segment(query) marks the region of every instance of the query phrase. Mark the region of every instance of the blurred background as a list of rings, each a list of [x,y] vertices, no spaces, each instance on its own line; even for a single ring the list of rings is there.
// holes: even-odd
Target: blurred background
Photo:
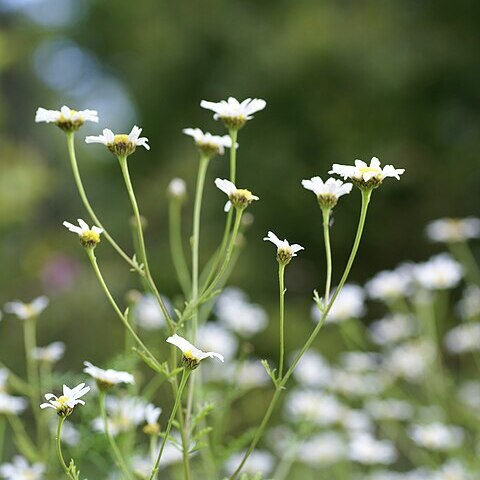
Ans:
[[[187,180],[190,201],[185,209],[185,233],[190,234],[197,153],[190,139],[180,133],[183,127],[197,127],[221,135],[225,127],[199,106],[201,99],[218,101],[232,95],[240,99],[255,97],[267,99],[267,107],[239,133],[238,186],[249,188],[262,199],[250,209],[256,219],[248,232],[248,245],[229,283],[245,288],[254,302],[262,303],[275,315],[277,290],[274,248],[261,240],[269,228],[306,249],[287,270],[292,348],[311,327],[310,312],[312,290],[323,284],[324,260],[320,213],[313,195],[300,186],[301,179],[317,175],[325,177],[332,163],[352,163],[355,158],[369,160],[372,156],[407,171],[400,182],[391,179],[375,192],[360,253],[350,278],[362,284],[380,269],[391,269],[403,260],[423,260],[440,249],[427,243],[422,228],[436,217],[479,215],[480,151],[479,28],[480,3],[475,1],[335,1],[297,0],[190,1],[0,0],[0,232],[0,304],[16,298],[26,301],[45,293],[52,301],[39,326],[40,345],[62,338],[69,349],[61,369],[79,371],[83,359],[103,363],[123,343],[122,331],[94,279],[81,247],[60,224],[66,219],[87,218],[73,182],[63,133],[53,126],[33,123],[37,106],[56,110],[64,104],[77,109],[98,109],[101,123],[85,125],[77,136],[77,153],[87,191],[101,219],[121,245],[131,252],[130,209],[116,159],[102,146],[85,146],[83,137],[107,127],[128,133],[134,123],[143,127],[153,149],[138,151],[129,163],[142,213],[148,220],[147,240],[152,266],[162,292],[172,299],[179,293],[168,249],[166,186],[175,175]],[[228,176],[228,158],[217,157],[209,169],[203,214],[201,246],[204,261],[220,240],[224,223],[224,195],[213,186],[213,178]],[[361,199],[356,191],[341,200],[335,211],[332,238],[336,280],[351,248]],[[98,259],[118,299],[139,283],[105,241],[97,250]],[[23,370],[22,336],[12,317],[0,322],[0,358],[17,371]],[[268,355],[274,344],[275,325],[260,338],[257,355]]]

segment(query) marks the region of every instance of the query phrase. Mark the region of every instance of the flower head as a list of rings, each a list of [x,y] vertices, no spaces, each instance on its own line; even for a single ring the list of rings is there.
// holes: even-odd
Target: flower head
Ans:
[[[428,224],[426,228],[426,233],[429,239],[434,242],[454,243],[464,241],[475,238],[480,238],[480,219],[475,217],[469,217],[465,218],[444,218],[436,220]]]
[[[144,433],[148,435],[157,435],[160,430],[160,426],[158,422],[162,409],[158,407],[156,407],[152,404],[147,404],[145,407],[145,418],[146,424],[143,429]]]
[[[83,371],[88,374],[95,379],[99,388],[104,391],[109,389],[118,384],[122,383],[129,384],[133,384],[135,383],[133,375],[127,372],[122,371],[118,371],[111,369],[104,370],[100,368],[95,366],[91,363],[87,361],[84,362],[85,367]]]
[[[449,254],[444,253],[432,257],[426,262],[418,264],[413,267],[413,275],[417,282],[423,287],[429,290],[448,289],[455,287],[460,281],[464,272],[462,265],[453,259]]]
[[[147,137],[140,137],[142,129],[135,125],[129,134],[115,134],[109,129],[104,129],[101,136],[87,136],[85,140],[88,143],[97,143],[104,144],[113,153],[120,157],[125,157],[130,155],[135,152],[137,146],[142,146],[148,150],[150,149]]]
[[[14,415],[18,415],[24,411],[27,407],[28,403],[25,399],[21,397],[13,396],[0,392],[0,414]]]
[[[75,406],[79,404],[84,406],[85,402],[79,399],[90,391],[90,387],[84,385],[86,383],[82,383],[72,389],[65,385],[63,385],[63,395],[58,397],[51,393],[45,394],[45,398],[48,402],[40,405],[40,409],[51,408],[56,410],[58,415],[64,417],[68,416],[72,413]]]
[[[286,265],[290,262],[293,257],[295,257],[298,251],[304,250],[304,248],[298,244],[294,244],[290,245],[286,239],[282,241],[272,232],[270,230],[267,235],[263,240],[272,242],[273,244],[277,246],[277,260],[281,265]]]
[[[45,468],[43,464],[37,463],[30,465],[24,457],[20,456],[15,456],[12,462],[0,465],[0,475],[6,480],[42,480],[44,477]]]
[[[248,98],[241,102],[230,96],[227,101],[223,100],[219,102],[213,102],[202,100],[200,104],[201,107],[215,112],[214,117],[215,121],[221,119],[227,128],[237,130],[243,127],[247,121],[253,118],[253,114],[264,109],[266,105],[265,100]]]
[[[65,344],[62,342],[54,342],[49,345],[45,347],[38,347],[34,349],[32,353],[32,357],[38,361],[51,364],[55,363],[60,360],[63,356],[65,351]]]
[[[347,165],[333,164],[330,174],[337,174],[346,179],[351,179],[356,186],[362,189],[371,189],[376,188],[381,185],[385,177],[393,177],[398,180],[400,179],[400,175],[404,173],[405,169],[396,169],[391,164],[381,168],[379,159],[377,157],[373,157],[369,165],[363,161],[357,159],[354,166]]]
[[[166,341],[171,344],[176,346],[182,351],[183,355],[183,363],[184,367],[192,370],[198,367],[200,361],[208,357],[211,358],[217,358],[223,362],[224,358],[221,354],[214,352],[204,352],[193,345],[184,338],[176,334],[172,336],[168,337]]]
[[[99,242],[100,244],[100,235],[103,231],[103,229],[99,227],[95,226],[89,227],[85,221],[81,219],[77,219],[79,226],[74,225],[66,221],[63,222],[63,225],[70,231],[78,234],[81,243],[83,247],[90,249],[94,249]]]
[[[238,189],[231,181],[224,179],[217,178],[215,181],[215,185],[228,196],[229,200],[224,207],[224,211],[227,212],[230,210],[232,203],[234,207],[242,210],[251,204],[254,200],[258,200],[260,198],[252,194],[249,190],[243,189]]]
[[[333,208],[337,203],[339,198],[351,192],[352,188],[352,183],[345,183],[338,179],[330,178],[324,183],[318,175],[309,179],[302,180],[302,184],[305,189],[313,191],[316,195],[320,206],[327,208]]]
[[[224,148],[231,148],[232,144],[231,136],[227,135],[221,136],[213,135],[207,132],[203,133],[201,129],[197,128],[187,128],[183,129],[183,133],[193,138],[199,150],[205,155],[209,157],[212,157],[216,155],[224,155]],[[234,147],[237,148],[238,144]]]
[[[167,190],[168,196],[173,199],[184,199],[187,195],[186,182],[181,178],[173,178],[168,185]]]
[[[48,305],[49,301],[48,297],[44,296],[39,296],[33,300],[29,303],[24,303],[20,301],[13,301],[5,304],[4,308],[7,313],[11,313],[15,315],[22,320],[26,320],[38,317],[45,309]]]
[[[54,110],[49,110],[39,107],[36,112],[35,122],[55,123],[61,129],[68,132],[76,131],[87,121],[98,123],[98,114],[96,110],[85,110],[79,111],[73,110],[65,105],[61,107],[60,111]]]

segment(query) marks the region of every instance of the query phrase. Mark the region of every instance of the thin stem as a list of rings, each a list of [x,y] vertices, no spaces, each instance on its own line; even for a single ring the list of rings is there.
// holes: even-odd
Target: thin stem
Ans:
[[[95,213],[90,203],[86,194],[80,174],[76,157],[74,139],[74,132],[67,132],[66,136],[67,138],[67,146],[72,170],[77,188],[78,191],[84,206],[94,223],[99,227],[103,229],[103,235],[111,245],[117,252],[131,267],[140,272],[134,262],[114,240],[105,228]]]
[[[229,129],[229,134],[231,139],[230,158],[230,181],[235,184],[236,178],[236,145],[238,133],[238,129]]]
[[[285,341],[284,340],[284,308],[285,294],[284,277],[285,269],[286,265],[279,262],[278,278],[279,280],[279,303],[280,335],[279,358],[279,370],[278,379],[282,379],[283,374],[284,362]]]
[[[462,263],[466,270],[466,277],[468,282],[474,285],[480,286],[480,269],[472,252],[469,245],[465,240],[460,242],[450,243],[449,247],[452,253],[460,263]]]
[[[329,301],[331,283],[332,273],[332,263],[329,226],[331,208],[321,208],[322,212],[323,220],[323,228],[324,242],[326,258],[326,280],[325,284],[324,305],[327,305]]]
[[[58,420],[56,435],[56,450],[58,459],[68,478],[72,479],[73,478],[63,456],[61,446],[61,433],[64,421],[65,421],[65,417],[60,417],[59,415]]]
[[[276,389],[268,408],[255,434],[249,447],[245,453],[240,464],[230,477],[230,480],[235,480],[238,476],[251,453],[263,435],[265,429],[277,403],[280,397],[281,393],[289,378],[292,374],[303,355],[308,350],[320,331],[331,308],[344,285],[347,279],[356,256],[362,235],[372,190],[361,190],[362,196],[362,204],[358,226],[353,246],[343,274],[338,286],[330,301],[326,306],[322,313],[321,319],[300,351],[295,358],[292,364],[280,382],[276,385]]]
[[[93,249],[85,248],[86,252],[91,263],[95,273],[102,287],[106,296],[117,315],[128,330],[132,336],[140,346],[157,366],[159,366],[158,362],[154,356],[139,337],[128,321],[128,320],[119,308],[108,287],[99,268]]]
[[[181,403],[181,399],[183,391],[188,379],[190,372],[191,371],[187,369],[183,369],[182,378],[180,382],[174,404],[164,435],[160,450],[151,473],[149,480],[153,480],[157,478],[160,463],[163,452],[165,447],[178,409]],[[188,472],[188,468],[184,465],[185,474]],[[188,476],[184,480],[189,480]]]
[[[132,208],[136,221],[138,240],[141,259],[144,265],[145,273],[145,277],[165,317],[170,330],[172,333],[174,329],[173,321],[163,300],[160,295],[151,275],[146,251],[142,225],[140,212],[138,206],[133,187],[130,177],[128,168],[127,157],[123,156],[119,156],[118,158]]]
[[[169,202],[169,235],[171,255],[173,263],[180,286],[185,296],[188,296],[191,289],[191,284],[190,275],[186,261],[182,243],[181,222],[181,208],[182,204],[180,199],[176,198],[171,198]]]
[[[105,403],[105,392],[100,390],[99,395],[99,406],[104,426],[105,434],[107,438],[113,453],[113,455],[119,467],[122,471],[127,479],[134,480],[134,478],[130,472],[120,451],[114,439],[109,430],[108,419],[106,414]]]

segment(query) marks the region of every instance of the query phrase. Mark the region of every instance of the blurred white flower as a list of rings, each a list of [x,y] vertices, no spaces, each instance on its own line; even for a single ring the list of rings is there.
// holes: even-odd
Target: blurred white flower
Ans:
[[[463,269],[462,265],[455,261],[449,254],[443,253],[430,258],[427,262],[421,263],[414,266],[413,271],[415,278],[420,285],[428,290],[447,289],[453,288],[459,283],[463,276]]]
[[[224,155],[224,148],[231,148],[232,144],[231,137],[228,135],[220,136],[211,134],[207,132],[203,133],[201,129],[197,128],[187,128],[182,130],[184,134],[193,137],[196,145],[202,152],[208,155],[216,155],[214,154]],[[237,148],[238,144],[234,147]]]
[[[9,371],[5,368],[0,368],[0,393],[3,392],[5,392],[7,387],[7,382],[9,374]]]
[[[159,468],[163,469],[171,465],[173,465],[182,461],[182,451],[178,446],[169,441],[166,444],[160,462]],[[148,479],[151,473],[154,463],[150,455],[145,456],[135,455],[132,459],[132,468],[135,474],[144,479]],[[119,477],[119,480],[123,480],[123,477]],[[159,454],[156,452],[155,456]]]
[[[249,359],[237,363],[234,367],[232,378],[235,384],[244,389],[261,387],[269,383],[270,380],[263,366],[259,360]]]
[[[383,464],[391,464],[396,460],[397,456],[396,450],[392,442],[385,440],[378,440],[368,434],[363,433],[353,435],[349,444],[349,458],[353,461],[366,465]]]
[[[454,449],[460,447],[464,438],[464,430],[460,427],[448,425],[438,422],[435,422],[423,425],[419,424],[412,425],[409,429],[408,432],[409,437],[418,445],[429,450],[437,450],[441,451]]]
[[[331,381],[331,371],[330,366],[328,363],[320,354],[313,350],[307,350],[298,363],[293,373],[293,375],[297,382],[306,387],[323,387],[329,385]],[[296,355],[295,353],[292,357],[292,362]]]
[[[451,329],[445,336],[445,347],[452,353],[458,354],[480,350],[480,323],[465,323]]]
[[[227,287],[220,295],[217,300],[215,307],[215,312],[220,322],[236,333],[244,337],[249,338],[266,328],[268,321],[267,314],[264,308],[259,305],[249,302],[247,295],[239,289],[234,287]]]
[[[285,403],[285,415],[290,421],[297,422],[310,422],[322,426],[335,424],[340,421],[345,411],[345,407],[335,396],[316,390],[301,390],[297,389],[290,392],[287,396]]]
[[[402,344],[394,348],[386,357],[384,363],[385,369],[393,375],[404,378],[410,381],[416,382],[423,378],[434,359],[436,350],[434,345],[430,341],[424,340],[418,340]]]
[[[305,249],[298,244],[294,244],[290,245],[286,239],[282,241],[271,231],[269,231],[266,237],[263,238],[264,241],[269,241],[274,244],[277,248],[277,258],[280,263],[287,265],[293,257],[297,256],[297,252]]]
[[[72,389],[65,385],[63,385],[63,395],[58,397],[51,393],[45,394],[45,398],[48,402],[40,405],[40,409],[51,408],[56,410],[58,415],[63,416],[67,416],[71,414],[75,406],[79,404],[81,405],[85,405],[85,401],[79,399],[91,390],[89,386],[85,387],[85,383],[82,383]]]
[[[171,344],[176,346],[182,351],[183,355],[183,364],[186,368],[193,369],[199,365],[200,361],[206,358],[216,358],[223,362],[224,362],[224,358],[221,354],[212,351],[204,352],[193,345],[184,338],[176,334],[172,336],[168,337],[166,341]]]
[[[302,180],[302,186],[306,189],[314,192],[321,207],[332,208],[337,204],[339,198],[342,196],[350,193],[353,186],[351,183],[345,183],[338,179],[330,178],[324,183],[318,175],[309,179]]]
[[[398,180],[400,179],[400,175],[404,173],[405,169],[396,169],[391,165],[387,165],[381,168],[379,159],[373,156],[369,166],[364,161],[356,159],[354,166],[337,164],[333,164],[329,174],[337,174],[346,179],[350,179],[359,186],[369,188],[373,188],[379,186],[386,177],[393,177]]]
[[[84,362],[85,367],[83,371],[95,379],[99,388],[103,390],[108,389],[115,385],[123,383],[126,384],[134,384],[135,382],[133,375],[127,372],[110,369],[105,370],[95,366],[91,363],[87,361]]]
[[[340,419],[339,423],[347,432],[352,434],[359,433],[371,433],[375,430],[375,426],[371,418],[366,412],[362,410],[346,408],[344,413]]]
[[[80,443],[81,437],[79,430],[69,421],[65,421],[62,426],[61,439],[62,443],[71,446],[75,446]],[[52,435],[56,435],[57,426],[57,422],[55,421],[50,423],[50,430]]]
[[[330,389],[336,392],[351,398],[358,398],[368,396],[377,395],[381,393],[387,388],[391,381],[387,376],[379,372],[362,373],[345,371],[345,370],[336,368],[331,371],[332,375]]]
[[[391,399],[373,399],[366,402],[364,406],[370,415],[376,420],[407,420],[411,418],[414,412],[414,410],[411,404],[405,401],[389,398]]]
[[[365,289],[369,297],[373,299],[385,301],[393,301],[401,297],[407,296],[412,279],[405,269],[399,269],[391,271],[382,271],[378,273],[370,280],[365,285]]]
[[[361,318],[365,313],[364,299],[365,297],[363,289],[357,285],[349,284],[345,284],[336,299],[326,318],[326,323],[339,323],[347,320],[351,318]],[[312,308],[312,316],[315,321],[318,322],[322,315],[317,305],[315,303]]]
[[[470,285],[464,290],[462,299],[458,302],[457,307],[459,313],[463,319],[468,320],[480,315],[480,287],[474,285]]]
[[[167,324],[165,316],[156,298],[151,294],[144,294],[135,306],[135,317],[138,325],[146,330],[157,330],[166,326]],[[169,300],[162,296],[162,299],[168,311],[171,311],[172,308]]]
[[[458,396],[461,401],[466,405],[475,410],[480,414],[480,381],[468,381],[463,383],[462,383],[458,389]]]
[[[378,345],[387,345],[395,343],[408,338],[414,335],[416,331],[415,323],[413,318],[407,315],[398,314],[394,314],[372,323],[369,327],[370,338]]]
[[[380,354],[374,352],[352,351],[345,352],[342,352],[340,358],[340,364],[342,368],[349,372],[363,373],[378,370],[382,359]]]
[[[98,114],[96,110],[83,110],[79,111],[73,110],[64,105],[60,110],[50,110],[40,107],[37,109],[35,117],[35,122],[40,123],[42,122],[47,123],[54,123],[65,131],[73,131],[78,129],[87,121],[98,123]]]
[[[235,207],[243,210],[255,200],[259,200],[259,197],[252,194],[253,193],[246,189],[238,189],[235,184],[228,180],[218,178],[214,180],[217,187],[219,189],[227,195],[229,199],[225,205],[224,209],[225,213],[229,211],[232,205],[236,206]]]
[[[87,223],[83,219],[77,219],[79,226],[74,225],[67,221],[64,221],[63,224],[70,232],[75,233],[79,236],[80,242],[85,248],[93,248],[101,241],[100,236],[103,232],[102,228],[95,226],[89,227]]]
[[[275,465],[275,461],[273,455],[266,451],[260,450],[253,450],[242,468],[242,472],[252,475],[261,474],[267,478],[272,471]],[[232,475],[240,464],[245,454],[245,451],[242,452],[234,453],[227,461],[224,467],[228,475]]]
[[[0,466],[0,475],[6,480],[43,480],[44,478],[45,467],[42,463],[37,463],[30,465],[24,457],[20,456],[14,456],[12,463],[5,463]]]
[[[312,467],[316,467],[335,464],[345,459],[347,454],[346,441],[339,433],[326,431],[318,434],[303,441],[298,451],[298,460]]]
[[[186,186],[186,181],[181,178],[173,178],[168,185],[167,189],[168,193],[171,197],[178,198],[182,198],[186,196],[187,191]]]
[[[148,425],[153,425],[157,424],[162,411],[162,409],[158,407],[156,407],[152,404],[148,404],[145,406],[145,410],[144,412],[145,416],[145,420]]]
[[[65,343],[57,341],[52,343],[45,347],[38,347],[34,349],[32,353],[32,357],[38,361],[46,363],[53,364],[57,362],[64,356],[65,350]]]
[[[226,101],[214,102],[202,100],[200,104],[201,107],[215,112],[214,117],[215,120],[222,120],[227,127],[236,129],[240,128],[249,120],[253,119],[253,114],[264,109],[266,105],[265,100],[255,98],[255,99],[248,98],[240,103],[237,99],[230,97]]]
[[[238,342],[235,336],[223,326],[214,322],[208,322],[200,327],[197,333],[197,345],[203,350],[209,351],[216,348],[225,359],[230,360],[235,356],[238,346]]]
[[[22,413],[27,408],[28,402],[23,398],[9,395],[0,391],[0,414],[13,415],[18,415]]]
[[[38,317],[45,309],[48,305],[49,301],[48,297],[44,296],[39,296],[33,300],[29,303],[24,303],[18,300],[7,303],[4,307],[5,312],[13,314],[17,316],[20,320],[25,320]]]
[[[438,242],[451,243],[469,240],[475,238],[480,238],[480,219],[475,217],[469,217],[465,218],[443,218],[430,222],[426,227],[426,233],[429,239],[434,242]]]
[[[140,137],[142,129],[135,125],[129,134],[115,134],[109,129],[104,129],[101,136],[88,136],[84,139],[86,143],[99,143],[105,145],[111,152],[120,156],[125,155],[129,155],[135,151],[136,147],[143,146],[146,150],[150,150],[147,137]]]
[[[433,473],[431,480],[475,480],[474,474],[465,466],[457,460],[451,460],[442,466],[441,466],[439,471]]]

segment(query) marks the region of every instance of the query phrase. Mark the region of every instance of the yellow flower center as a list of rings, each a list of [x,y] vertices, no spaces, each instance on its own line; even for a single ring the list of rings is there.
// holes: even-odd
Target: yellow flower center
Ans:
[[[62,406],[64,406],[66,404],[69,399],[68,397],[64,396],[60,396],[57,400],[58,403]]]
[[[127,143],[129,142],[129,138],[127,134],[116,134],[114,138],[114,144],[123,143]]]
[[[372,167],[366,166],[364,167],[360,167],[359,170],[362,174],[367,173],[377,173],[375,174],[381,173],[381,170],[377,167]]]

